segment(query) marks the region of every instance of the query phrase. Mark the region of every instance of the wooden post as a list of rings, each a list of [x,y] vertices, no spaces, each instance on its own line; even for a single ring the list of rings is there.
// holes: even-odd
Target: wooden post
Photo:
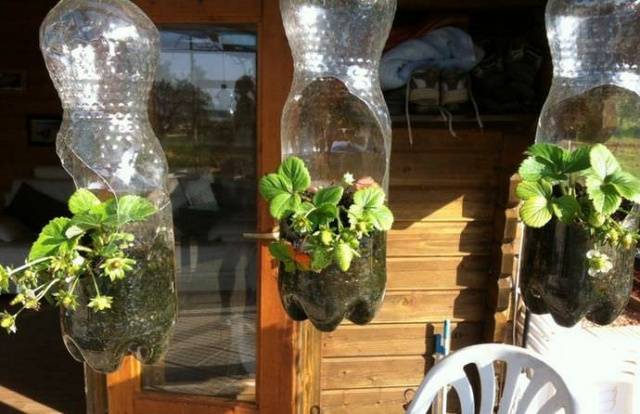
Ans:
[[[299,328],[299,360],[297,364],[297,387],[299,391],[296,400],[296,410],[298,414],[320,414],[321,381],[322,339],[322,333],[316,329],[311,323],[307,321]]]
[[[106,376],[96,372],[84,363],[85,390],[86,400],[86,410],[87,414],[108,414]]]

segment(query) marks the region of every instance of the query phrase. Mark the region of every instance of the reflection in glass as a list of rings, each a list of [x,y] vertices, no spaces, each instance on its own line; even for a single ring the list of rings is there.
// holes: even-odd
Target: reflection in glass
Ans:
[[[170,187],[175,224],[178,260],[179,318],[171,346],[164,363],[145,368],[143,378],[146,389],[248,400],[255,400],[256,316],[256,247],[254,242],[242,240],[242,233],[255,231],[256,225],[256,35],[254,30],[243,27],[191,26],[161,27],[162,53],[156,82],[152,95],[151,120],[168,158],[171,172]]]

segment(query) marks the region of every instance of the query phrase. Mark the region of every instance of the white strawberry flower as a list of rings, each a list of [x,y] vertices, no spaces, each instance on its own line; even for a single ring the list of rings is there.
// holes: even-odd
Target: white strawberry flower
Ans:
[[[593,277],[597,276],[599,274],[606,274],[613,269],[613,265],[609,257],[605,254],[597,250],[594,249],[587,252],[586,256],[589,269],[588,270],[589,275]]]
[[[343,180],[345,184],[350,186],[354,184],[355,181],[355,177],[350,173],[348,172],[344,174],[343,179]]]

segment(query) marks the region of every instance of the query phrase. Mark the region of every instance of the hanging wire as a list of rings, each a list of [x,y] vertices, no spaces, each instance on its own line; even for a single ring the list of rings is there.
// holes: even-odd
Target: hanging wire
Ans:
[[[411,121],[410,108],[410,94],[411,82],[413,77],[413,73],[412,73],[406,85],[405,102],[405,113],[408,131],[408,135],[411,149],[413,146],[413,137]]]
[[[479,109],[477,102],[473,93],[472,82],[471,80],[471,76],[467,76],[467,85],[469,93],[469,97],[475,112],[476,119],[479,127],[481,131],[484,131],[484,125]]]

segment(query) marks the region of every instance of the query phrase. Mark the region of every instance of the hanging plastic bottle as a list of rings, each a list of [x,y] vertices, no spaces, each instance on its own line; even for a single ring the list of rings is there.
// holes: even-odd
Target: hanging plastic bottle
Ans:
[[[102,199],[134,195],[146,197],[159,211],[145,222],[127,226],[126,231],[135,235],[134,245],[128,249],[128,254],[137,261],[132,275],[117,283],[105,284],[103,294],[113,297],[113,304],[108,311],[96,313],[87,307],[91,282],[86,277],[80,284],[78,309],[62,311],[61,320],[64,341],[70,353],[79,361],[84,361],[97,371],[110,372],[117,369],[124,356],[131,353],[145,363],[153,363],[163,356],[176,316],[176,297],[174,277],[174,244],[171,207],[165,182],[168,168],[165,156],[148,120],[147,103],[159,56],[159,32],[152,22],[137,6],[126,0],[61,0],[51,11],[43,22],[40,35],[41,47],[48,70],[62,101],[64,116],[57,142],[57,152],[64,167],[73,178],[77,187],[89,189]]]
[[[359,181],[380,185],[387,193],[389,182],[389,161],[391,149],[391,124],[389,114],[380,88],[378,68],[383,48],[391,27],[396,7],[396,0],[280,0],[281,12],[294,59],[294,79],[282,119],[282,159],[295,156],[303,160],[310,171],[312,187],[319,188],[342,183],[346,172]],[[319,275],[313,272],[286,272],[282,267],[279,278],[280,290],[285,308],[295,320],[309,319],[322,331],[333,331],[345,317],[358,324],[365,324],[372,320],[383,299],[386,285],[386,236],[384,232],[377,232],[361,242],[363,254],[354,261],[349,271],[344,272],[334,265],[327,268]],[[294,236],[287,232],[286,226],[281,225],[281,234],[295,244]]]
[[[613,162],[608,168],[612,173],[619,168],[638,176],[640,169],[637,159],[640,147],[640,71],[637,44],[640,37],[640,3],[634,0],[550,0],[547,6],[547,28],[554,66],[553,84],[539,121],[536,142],[556,144],[568,151],[603,143],[617,159],[620,166]],[[577,224],[565,224],[555,219],[541,229],[526,229],[521,272],[521,283],[525,302],[531,311],[537,314],[550,313],[559,325],[572,326],[585,317],[598,324],[609,324],[618,317],[627,304],[633,283],[633,271],[636,241],[629,236],[622,247],[621,235],[634,232],[638,227],[637,208],[631,203],[624,203],[611,216],[611,228],[606,236],[608,243],[603,244],[598,236],[604,229],[598,221],[604,222],[604,216],[587,205],[581,207],[584,220],[590,224],[591,230]],[[602,272],[592,267],[595,261],[604,263]],[[588,182],[578,190],[587,192]],[[605,185],[609,178],[602,177]]]

